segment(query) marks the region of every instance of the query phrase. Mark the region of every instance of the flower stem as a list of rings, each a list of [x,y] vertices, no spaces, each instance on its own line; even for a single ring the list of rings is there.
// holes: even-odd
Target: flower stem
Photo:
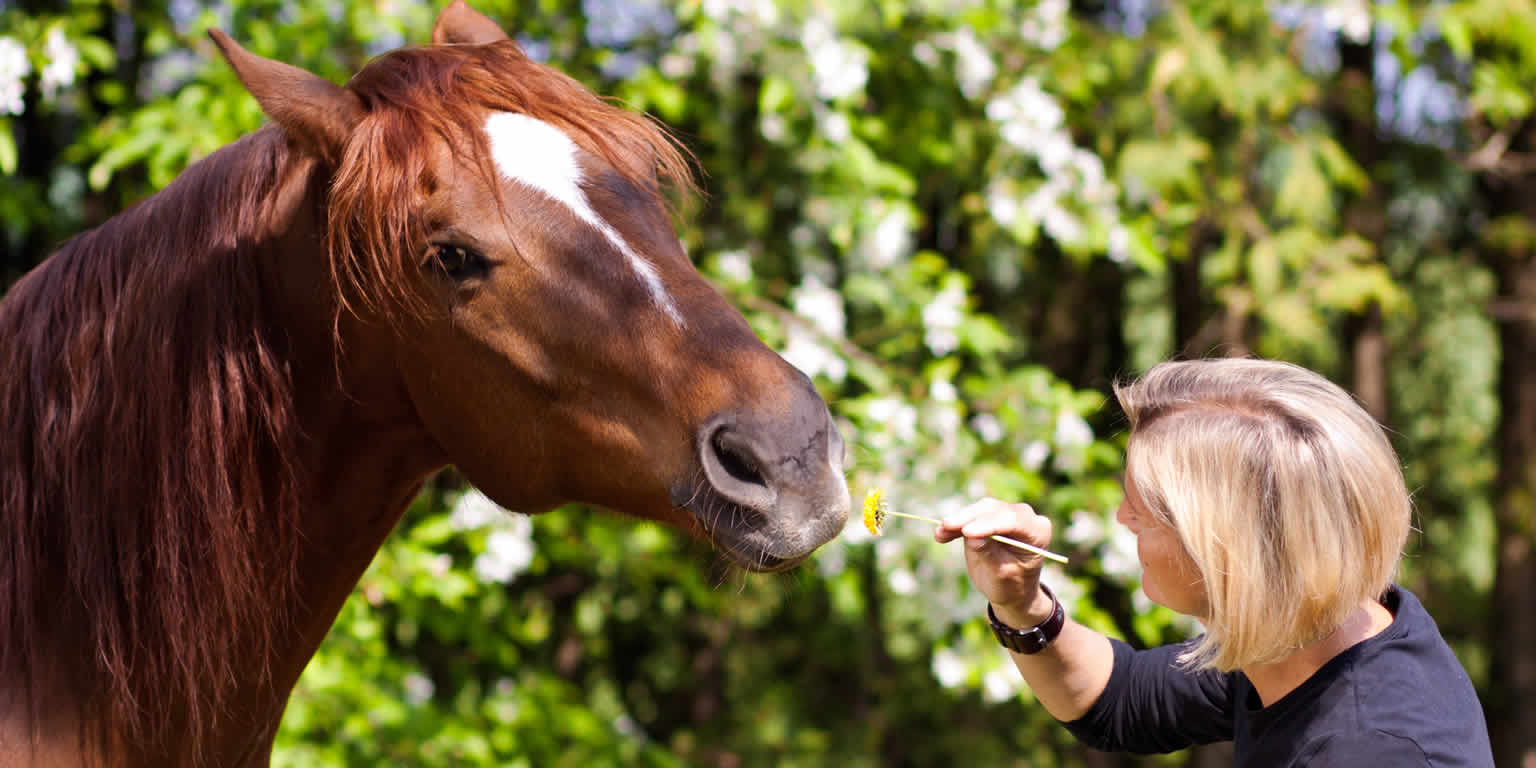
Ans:
[[[991,535],[991,539],[1017,547],[1063,564],[1067,564],[1069,559],[1064,556],[1027,543],[1009,537],[998,535]],[[939,520],[928,517],[889,510],[885,513],[893,516],[907,518],[938,525],[943,523]]]

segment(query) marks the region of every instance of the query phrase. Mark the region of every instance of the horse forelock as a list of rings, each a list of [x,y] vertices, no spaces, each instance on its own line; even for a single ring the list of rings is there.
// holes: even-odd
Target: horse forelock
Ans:
[[[61,714],[82,725],[88,751],[111,743],[199,747],[233,679],[258,674],[284,621],[297,545],[297,477],[287,462],[295,442],[289,375],[271,340],[255,260],[241,250],[270,230],[271,194],[290,158],[279,131],[268,129],[229,146],[189,169],[161,193],[69,242],[11,289],[0,309],[0,483],[0,689],[34,718]]]
[[[668,183],[684,197],[696,191],[688,153],[667,130],[647,117],[606,101],[569,76],[529,59],[518,44],[510,40],[477,46],[446,46],[397,50],[376,58],[347,84],[368,111],[351,137],[331,189],[328,241],[334,278],[344,301],[361,300],[371,306],[419,308],[411,283],[427,233],[418,209],[426,191],[441,180],[428,177],[426,146],[442,141],[500,197],[499,175],[489,137],[483,128],[488,116],[499,113],[521,114],[555,127],[584,150],[602,159],[623,179],[665,208],[663,183]]]

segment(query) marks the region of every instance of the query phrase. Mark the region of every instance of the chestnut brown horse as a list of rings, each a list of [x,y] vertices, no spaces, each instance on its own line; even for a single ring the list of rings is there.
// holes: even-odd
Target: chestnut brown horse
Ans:
[[[499,27],[458,0],[438,17],[431,46],[385,53],[343,87],[247,52],[216,31],[214,41],[273,123],[197,163],[159,194],[69,242],[13,287],[0,306],[0,766],[264,766],[290,690],[379,546],[428,476],[450,462],[501,505],[527,513],[578,500],[669,523],[702,537],[749,570],[790,568],[841,530],[849,505],[838,432],[808,380],[759,341],[739,314],[693,269],[672,229],[662,184],[688,180],[685,159],[661,129],[528,58]]]

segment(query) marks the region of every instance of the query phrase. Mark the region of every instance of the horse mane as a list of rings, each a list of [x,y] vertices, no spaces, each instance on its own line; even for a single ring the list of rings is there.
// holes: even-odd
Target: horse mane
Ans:
[[[685,197],[697,191],[691,170],[692,156],[657,122],[603,99],[569,76],[530,59],[515,41],[505,40],[484,45],[459,45],[398,49],[375,58],[346,85],[359,97],[366,112],[347,145],[331,190],[328,242],[334,281],[344,303],[361,299],[366,306],[419,307],[410,283],[399,276],[418,274],[426,233],[416,205],[440,180],[430,178],[424,147],[438,140],[454,150],[461,163],[477,170],[493,191],[502,189],[482,125],[489,112],[519,112],[561,128],[582,148],[604,159],[626,182],[651,195],[661,206],[664,181]]]
[[[269,128],[224,148],[187,170],[162,192],[66,244],[14,286],[0,306],[0,518],[0,685],[17,692],[32,720],[77,698],[83,739],[100,749],[110,740],[160,744],[168,729],[206,722],[220,708],[220,691],[265,658],[280,627],[298,541],[295,473],[286,462],[295,441],[289,378],[264,304],[255,259],[242,252],[264,231],[271,193],[290,158],[282,134]]]
[[[82,737],[99,749],[121,740],[140,745],[187,743],[196,761],[238,681],[260,673],[291,620],[303,474],[289,463],[300,438],[282,332],[267,302],[251,246],[270,234],[274,192],[284,172],[304,166],[280,129],[269,125],[188,168],[168,188],[65,244],[0,300],[0,553],[0,703],[19,701],[36,726],[62,704],[77,704]],[[663,180],[693,191],[688,153],[658,124],[601,99],[571,78],[529,59],[515,42],[405,49],[379,56],[348,83],[368,111],[350,138],[330,187],[325,238],[340,304],[412,306],[409,276],[417,274],[424,234],[417,203],[432,184],[423,147],[441,138],[500,190],[481,123],[487,111],[518,111],[556,125],[634,185],[660,197]]]

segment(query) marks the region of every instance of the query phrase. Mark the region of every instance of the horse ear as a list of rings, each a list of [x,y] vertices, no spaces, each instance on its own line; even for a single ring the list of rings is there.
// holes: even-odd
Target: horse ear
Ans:
[[[484,44],[508,39],[508,35],[492,20],[471,8],[464,0],[454,0],[440,14],[433,28],[431,40],[434,45],[455,44]]]
[[[210,29],[209,34],[239,78],[267,115],[293,137],[308,145],[334,165],[338,162],[352,129],[363,116],[363,107],[355,94],[305,70],[250,53],[220,30]]]

